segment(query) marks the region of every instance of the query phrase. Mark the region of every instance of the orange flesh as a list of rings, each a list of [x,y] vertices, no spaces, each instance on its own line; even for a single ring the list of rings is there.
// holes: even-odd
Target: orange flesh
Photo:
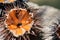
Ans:
[[[18,28],[16,30],[16,34],[19,35],[23,33],[22,29]]]
[[[1,3],[4,3],[5,2],[5,0],[0,0]],[[8,0],[8,2],[14,2],[15,0]],[[7,0],[6,0],[7,1]]]
[[[19,9],[21,10],[16,10],[18,11],[14,10],[10,11],[9,14],[8,18],[6,19],[6,23],[8,26],[7,27],[8,29],[13,31],[14,30],[16,32],[15,35],[19,35],[17,36],[24,34],[24,31],[21,30],[29,31],[31,29],[31,25],[28,24],[32,24],[30,23],[34,20],[31,18],[31,14],[28,13],[27,10],[25,10]],[[18,23],[22,23],[22,25],[18,26],[17,27]],[[18,14],[16,14],[16,13],[17,13]],[[16,16],[17,15],[17,18]],[[22,28],[24,29],[21,29]]]
[[[22,27],[27,31],[29,31],[31,27],[29,25],[26,25]]]
[[[14,0],[9,0],[9,2],[14,2]]]
[[[9,31],[10,30],[13,30],[17,28],[17,26],[15,25],[12,25],[8,26]]]
[[[5,0],[0,0],[1,3],[5,2],[3,1]]]

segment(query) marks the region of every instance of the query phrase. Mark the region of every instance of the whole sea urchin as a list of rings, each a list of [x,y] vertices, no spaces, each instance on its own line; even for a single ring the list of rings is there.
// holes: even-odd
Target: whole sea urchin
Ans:
[[[34,35],[34,36],[37,36],[40,31],[40,28],[42,26],[38,25],[38,24],[36,25],[36,23],[35,23],[36,21],[40,21],[40,20],[34,18],[33,12],[30,12],[29,10],[26,9],[26,8],[22,8],[18,6],[16,7],[15,5],[12,5],[12,4],[10,5],[10,4],[4,4],[5,6],[4,7],[5,7],[5,10],[3,10],[3,13],[5,13],[3,17],[4,20],[1,19],[0,25],[1,25],[0,28],[2,28],[2,30],[0,31],[1,33],[0,33],[0,36],[2,36],[2,37],[4,40],[30,40],[30,38],[29,35]],[[15,7],[14,7],[15,6]],[[37,26],[38,26],[38,27]]]

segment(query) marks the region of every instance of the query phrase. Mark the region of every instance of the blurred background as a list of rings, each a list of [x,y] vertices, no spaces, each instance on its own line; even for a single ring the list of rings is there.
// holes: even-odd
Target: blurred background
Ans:
[[[60,9],[60,0],[29,0],[32,2],[36,3],[41,6],[43,5],[47,5],[52,6],[56,8]]]

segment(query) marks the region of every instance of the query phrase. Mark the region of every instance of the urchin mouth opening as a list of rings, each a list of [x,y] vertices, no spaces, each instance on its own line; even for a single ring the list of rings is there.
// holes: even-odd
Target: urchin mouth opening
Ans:
[[[22,23],[18,23],[17,26],[18,27],[22,25]]]

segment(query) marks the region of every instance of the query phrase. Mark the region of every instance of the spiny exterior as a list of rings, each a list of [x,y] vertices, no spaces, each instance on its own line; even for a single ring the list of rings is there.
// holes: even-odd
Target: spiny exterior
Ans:
[[[29,12],[31,11],[28,9],[27,10],[25,6],[27,6],[23,4],[24,6],[25,7],[19,6],[18,7],[18,3],[16,7],[16,4],[15,6],[13,2],[13,4],[8,3],[10,4],[3,4],[5,5],[4,8],[6,8],[2,11],[5,13],[4,16],[2,16],[4,20],[1,19],[1,23],[0,26],[1,24],[0,28],[2,28],[2,30],[0,32],[1,32],[0,35],[1,36],[3,37],[0,37],[4,39],[2,40],[30,40],[30,35],[34,36],[35,38],[37,36],[40,31],[40,29],[38,29],[42,26],[38,25],[37,25],[34,23],[38,20],[33,17],[33,12]],[[39,26],[37,27],[35,26]],[[20,5],[21,5],[21,4],[20,3]],[[21,7],[22,7],[22,8],[21,9]],[[39,19],[39,21],[40,21],[40,20]],[[27,21],[27,22],[26,23],[26,21]],[[20,23],[21,23],[21,24],[20,25]]]

